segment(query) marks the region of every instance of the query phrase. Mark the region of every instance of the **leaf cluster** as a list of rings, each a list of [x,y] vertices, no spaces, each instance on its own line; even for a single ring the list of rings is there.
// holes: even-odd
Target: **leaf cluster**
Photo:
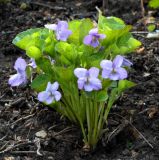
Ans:
[[[95,67],[100,68],[100,64],[101,60],[106,59],[112,60],[117,54],[124,55],[130,53],[140,46],[142,44],[130,34],[131,26],[127,25],[120,19],[116,17],[105,17],[99,14],[98,24],[94,23],[91,19],[73,20],[67,23],[72,33],[66,42],[57,40],[54,32],[45,28],[40,28],[30,29],[17,35],[13,41],[13,44],[26,51],[26,54],[31,58],[35,59],[37,66],[36,73],[37,73],[35,78],[31,84],[31,87],[38,92],[45,90],[47,83],[57,81],[60,85],[60,90],[62,94],[62,98],[59,104],[55,103],[50,106],[54,107],[57,111],[66,116],[72,121],[78,123],[81,127],[84,138],[84,143],[94,147],[102,134],[103,126],[107,119],[110,110],[113,104],[124,90],[134,86],[135,84],[127,80],[122,80],[115,82],[107,79],[103,81],[102,77],[98,77],[102,80],[102,90],[90,92],[79,91],[77,85],[77,80],[74,74],[74,69],[78,67],[86,68]],[[100,41],[100,45],[96,48],[88,46],[83,43],[84,38],[94,26],[97,27],[100,34],[105,34],[106,38]]]

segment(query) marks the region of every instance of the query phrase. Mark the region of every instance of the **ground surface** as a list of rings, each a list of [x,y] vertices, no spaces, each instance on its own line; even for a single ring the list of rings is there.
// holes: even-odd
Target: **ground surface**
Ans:
[[[130,79],[136,82],[138,85],[124,94],[113,108],[109,118],[108,132],[99,143],[96,150],[90,153],[86,153],[82,151],[81,135],[79,129],[51,109],[43,106],[36,101],[36,94],[27,87],[23,88],[11,89],[7,83],[9,75],[14,73],[13,68],[13,63],[18,56],[24,56],[24,54],[10,43],[16,34],[28,28],[36,27],[40,27],[47,23],[55,22],[58,19],[69,19],[89,17],[97,20],[95,6],[102,7],[102,2],[97,0],[87,1],[75,1],[71,0],[61,1],[27,1],[27,9],[21,1],[14,1],[6,5],[0,6],[0,35],[1,39],[0,46],[0,129],[0,159],[9,160],[48,160],[84,160],[129,159],[146,159],[159,160],[159,71],[159,41],[146,39],[144,34],[135,34],[136,38],[141,40],[145,49],[128,56],[134,63],[133,68],[130,73]],[[141,21],[140,2],[131,0],[118,0],[110,3],[107,11],[107,15],[114,15],[123,18],[126,22],[134,26],[133,31],[144,30],[144,27]],[[36,133],[43,130],[44,133],[39,134],[45,138],[37,138]],[[156,12],[155,16],[159,17]]]

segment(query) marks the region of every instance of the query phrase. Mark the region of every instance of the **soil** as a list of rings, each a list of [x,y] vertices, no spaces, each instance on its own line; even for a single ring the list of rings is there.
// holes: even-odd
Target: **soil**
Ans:
[[[54,0],[32,1],[13,0],[9,3],[5,4],[0,4],[0,35],[1,39],[0,48],[0,123],[0,159],[5,160],[82,160],[99,160],[140,159],[147,160],[145,159],[159,160],[159,41],[152,39],[147,39],[145,34],[138,34],[137,31],[145,31],[142,19],[140,5],[140,0],[118,0],[110,2],[106,10],[106,14],[120,17],[127,23],[133,25],[133,30],[137,33],[133,35],[143,43],[142,49],[139,50],[128,56],[128,57],[134,64],[129,74],[129,79],[137,83],[135,87],[124,93],[113,107],[110,114],[108,122],[108,131],[101,140],[94,151],[88,153],[83,151],[82,136],[78,128],[66,119],[62,117],[52,109],[42,105],[36,100],[36,94],[30,89],[29,85],[22,88],[10,88],[8,84],[8,79],[11,74],[14,74],[13,65],[17,57],[21,56],[25,57],[25,54],[11,43],[16,34],[29,28],[45,26],[43,24],[56,22],[57,19],[69,19],[89,17],[97,20],[95,5],[102,9],[102,0],[82,1],[67,0],[59,1]],[[146,15],[148,15],[149,11],[145,3]],[[156,11],[154,14],[155,18],[159,18]],[[40,130],[40,137],[36,136]]]

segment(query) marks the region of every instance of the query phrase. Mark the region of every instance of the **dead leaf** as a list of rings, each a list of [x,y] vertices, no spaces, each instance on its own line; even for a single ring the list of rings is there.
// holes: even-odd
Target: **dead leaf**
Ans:
[[[138,54],[142,54],[144,52],[145,48],[146,47],[143,47],[136,50],[136,51]]]
[[[158,112],[158,108],[156,107],[151,107],[153,108],[149,108],[149,111],[148,109],[147,113],[150,119],[154,117],[154,115]]]

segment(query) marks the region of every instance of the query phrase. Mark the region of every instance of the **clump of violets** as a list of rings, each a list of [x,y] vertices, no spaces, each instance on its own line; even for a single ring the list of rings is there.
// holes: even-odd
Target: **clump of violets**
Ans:
[[[10,85],[14,87],[14,86],[25,85],[27,83],[27,79],[26,70],[27,64],[25,60],[20,57],[20,58],[17,59],[15,63],[14,68],[17,72],[17,74],[11,76],[8,82]]]
[[[89,33],[90,34],[85,37],[83,42],[85,43],[83,44],[89,45],[95,48],[99,46],[100,42],[99,43],[99,39],[103,39],[107,37],[106,36],[105,34],[99,34],[98,32],[98,28],[93,28],[95,29],[91,29],[89,32]]]
[[[55,31],[57,40],[66,41],[68,37],[72,34],[72,31],[68,29],[68,23],[65,21],[59,21],[57,25],[55,24],[49,24],[45,25],[45,27],[51,30]]]
[[[14,44],[20,48],[26,51],[27,55],[31,58],[28,65],[21,57],[16,60],[14,68],[17,72],[15,75],[11,76],[8,83],[12,86],[19,86],[27,83],[27,79],[31,84],[31,88],[37,92],[37,99],[41,102],[54,108],[58,112],[80,126],[83,137],[84,144],[84,148],[88,150],[90,149],[94,149],[102,135],[105,131],[103,126],[106,126],[109,113],[113,104],[119,97],[123,91],[135,85],[133,82],[126,80],[128,76],[128,69],[132,66],[132,62],[125,58],[124,54],[134,51],[140,44],[139,40],[134,39],[129,31],[131,27],[126,25],[121,19],[114,17],[105,17],[100,14],[99,15],[98,23],[95,28],[92,20],[88,18],[77,20],[73,20],[68,22],[59,20],[57,24],[46,24],[44,28],[40,28],[30,29],[19,34],[17,36],[13,41]],[[35,51],[38,49],[39,56],[35,56]],[[32,48],[28,54],[28,47]],[[31,76],[33,72],[35,76]],[[119,55],[122,53],[123,56]]]

